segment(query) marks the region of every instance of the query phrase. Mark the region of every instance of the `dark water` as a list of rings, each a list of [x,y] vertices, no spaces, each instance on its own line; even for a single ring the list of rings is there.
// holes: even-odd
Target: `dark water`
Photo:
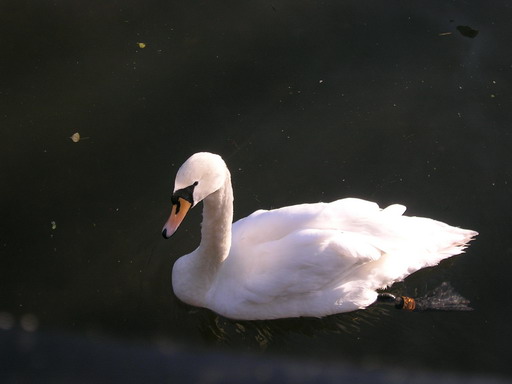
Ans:
[[[103,337],[130,342],[203,348],[210,352],[255,352],[259,355],[368,366],[385,366],[460,374],[510,377],[511,333],[510,276],[512,269],[512,157],[511,153],[512,7],[509,2],[449,1],[414,2],[304,1],[109,1],[58,1],[0,1],[1,56],[0,113],[1,140],[0,324],[4,332],[62,332],[88,338]],[[172,240],[164,241],[159,233],[168,214],[175,171],[190,154],[205,150],[221,154],[231,168],[235,193],[235,219],[259,209],[352,196],[373,200],[382,205],[399,202],[408,206],[408,214],[431,217],[481,233],[465,254],[415,274],[390,289],[395,293],[422,295],[446,280],[473,303],[474,312],[406,314],[380,307],[321,319],[292,319],[258,322],[237,322],[179,303],[171,291],[170,272],[173,262],[199,244],[200,208],[196,208]],[[83,139],[75,143],[69,137],[78,131]]]

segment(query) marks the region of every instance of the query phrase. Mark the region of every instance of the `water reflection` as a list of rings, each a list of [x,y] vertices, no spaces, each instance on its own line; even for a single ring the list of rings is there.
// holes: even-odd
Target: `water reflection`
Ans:
[[[10,330],[14,325],[15,321],[14,317],[11,313],[5,312],[0,312],[0,329],[3,330]]]
[[[201,334],[204,339],[216,345],[240,347],[246,349],[264,351],[268,349],[279,351],[285,346],[293,345],[296,337],[313,339],[321,335],[338,335],[353,336],[358,334],[363,326],[367,327],[382,326],[383,319],[390,316],[391,309],[382,306],[380,307],[372,307],[365,310],[329,316],[324,318],[296,318],[272,320],[248,321],[238,321],[225,318],[210,311],[201,309],[197,311],[202,313],[202,321],[198,325]]]
[[[34,332],[38,330],[39,326],[39,320],[33,313],[27,313],[20,316],[19,321],[19,325],[22,330],[26,332]],[[16,327],[17,323],[16,315],[8,312],[0,312],[0,330],[8,331]]]

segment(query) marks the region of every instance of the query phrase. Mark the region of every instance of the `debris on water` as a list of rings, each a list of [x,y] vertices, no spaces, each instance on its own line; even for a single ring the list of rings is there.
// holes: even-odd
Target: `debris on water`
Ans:
[[[475,38],[478,35],[479,31],[472,28],[468,26],[456,26],[457,29],[463,36],[471,38]]]
[[[137,45],[140,47],[138,48],[144,49],[146,46],[146,44],[142,42],[138,42]]]
[[[443,36],[452,35],[452,32],[442,32],[444,33],[439,33],[438,36]]]
[[[54,230],[58,227],[57,226],[55,221],[51,221],[51,226],[52,230]]]
[[[76,143],[80,141],[81,140],[89,139],[89,137],[81,137],[79,133],[77,132],[70,136],[70,138],[71,140]]]

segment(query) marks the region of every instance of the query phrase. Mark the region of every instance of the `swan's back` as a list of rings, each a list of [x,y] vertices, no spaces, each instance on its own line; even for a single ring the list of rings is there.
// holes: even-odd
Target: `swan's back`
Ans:
[[[436,257],[427,259],[433,265],[445,258],[462,252],[469,240],[478,233],[473,231],[457,228],[429,218],[403,216],[406,206],[395,204],[381,210],[376,203],[354,198],[347,198],[328,203],[303,204],[272,210],[258,210],[249,216],[238,221],[233,226],[233,239],[232,244],[235,249],[242,244],[260,244],[278,240],[302,230],[310,229],[327,231],[332,230],[358,237],[386,253],[405,252],[412,250],[416,251],[421,250],[431,254],[440,254]],[[409,258],[416,258],[413,254]]]

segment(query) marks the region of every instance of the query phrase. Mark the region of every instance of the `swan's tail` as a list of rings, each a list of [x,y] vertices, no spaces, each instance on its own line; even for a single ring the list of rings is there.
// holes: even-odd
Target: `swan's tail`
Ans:
[[[395,308],[410,311],[426,311],[431,310],[454,311],[469,311],[474,310],[469,306],[470,301],[461,296],[453,289],[449,283],[443,282],[440,286],[435,289],[424,296],[419,298],[413,298],[405,296],[396,297],[388,293],[379,294],[377,301],[383,303],[394,304]]]

